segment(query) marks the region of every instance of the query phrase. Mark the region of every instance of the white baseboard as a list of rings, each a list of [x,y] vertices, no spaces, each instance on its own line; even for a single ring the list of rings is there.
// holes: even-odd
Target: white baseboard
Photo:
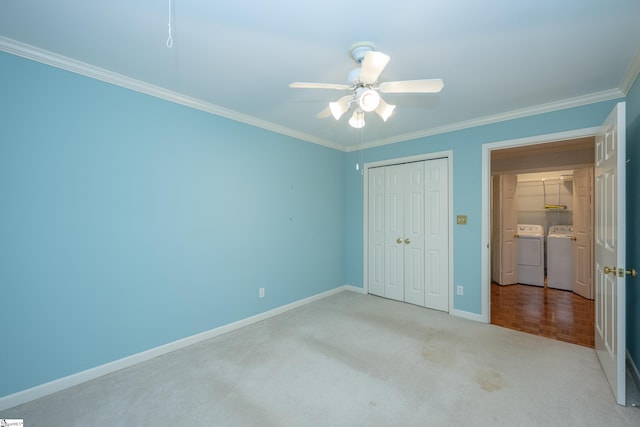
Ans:
[[[484,318],[482,315],[461,310],[453,309],[450,312],[451,315],[458,317],[464,318],[470,320],[479,322],[484,323],[488,323]]]
[[[337,288],[314,295],[229,324],[225,325],[163,345],[92,368],[15,393],[0,398],[0,411],[8,409],[37,399],[131,366],[138,364],[168,353],[267,319],[310,303],[344,291],[363,292],[361,288],[349,285],[344,285]]]
[[[344,285],[343,287],[345,291],[346,290],[357,293],[362,294],[366,294],[364,288],[351,285]]]

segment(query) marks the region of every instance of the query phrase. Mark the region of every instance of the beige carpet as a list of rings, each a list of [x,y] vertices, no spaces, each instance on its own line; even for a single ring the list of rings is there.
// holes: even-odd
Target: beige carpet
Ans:
[[[465,320],[411,305],[349,292],[344,292],[265,321],[0,413],[0,418],[22,418],[28,426],[414,426],[640,426],[640,409],[631,406],[623,407],[616,404],[592,349]]]

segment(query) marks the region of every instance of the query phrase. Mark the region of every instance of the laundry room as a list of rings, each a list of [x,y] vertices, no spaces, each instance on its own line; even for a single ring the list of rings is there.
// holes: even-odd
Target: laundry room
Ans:
[[[502,174],[494,177],[494,192],[498,197],[494,198],[494,224],[501,237],[496,240],[494,261],[500,261],[494,270],[494,281],[502,286],[515,283],[573,291],[576,280],[584,280],[585,284],[590,283],[587,270],[592,256],[590,238],[592,211],[591,187],[593,168],[588,168],[566,169],[532,173]],[[578,282],[577,293],[587,298],[592,299],[590,286],[581,290]],[[580,231],[586,230],[584,242],[577,242],[579,233],[575,233],[576,220]]]
[[[510,148],[492,152],[490,189],[491,225],[491,323],[508,328],[593,347],[594,325],[593,276],[593,242],[594,138],[581,140],[563,141],[546,144]]]
[[[522,284],[572,291],[588,299],[592,299],[592,283],[591,270],[593,254],[592,246],[593,232],[593,140],[555,142],[547,146],[527,146],[498,152],[492,155],[491,211],[492,215],[492,280],[499,285]],[[557,275],[560,264],[564,273]],[[551,258],[551,272],[548,266]]]

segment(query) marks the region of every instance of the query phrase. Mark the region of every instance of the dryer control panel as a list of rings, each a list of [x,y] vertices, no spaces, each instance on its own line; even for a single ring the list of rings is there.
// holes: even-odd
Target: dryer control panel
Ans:
[[[518,234],[521,235],[539,235],[544,234],[544,229],[542,225],[534,224],[518,224]]]
[[[571,225],[554,225],[556,226],[551,226],[549,229],[549,235],[572,235],[573,233],[573,226]]]

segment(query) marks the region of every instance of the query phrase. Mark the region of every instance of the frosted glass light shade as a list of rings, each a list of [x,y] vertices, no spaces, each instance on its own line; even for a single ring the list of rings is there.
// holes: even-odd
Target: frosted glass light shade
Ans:
[[[361,128],[365,126],[364,113],[364,112],[356,110],[353,114],[351,118],[349,119],[349,123],[352,127],[357,129]]]
[[[388,104],[382,99],[380,99],[380,101],[379,105],[375,110],[378,115],[386,122],[393,112],[396,106],[394,105]]]
[[[339,120],[342,115],[348,110],[349,106],[348,101],[344,101],[340,100],[336,102],[330,102],[329,104],[329,108],[331,112],[331,113],[336,120]]]

